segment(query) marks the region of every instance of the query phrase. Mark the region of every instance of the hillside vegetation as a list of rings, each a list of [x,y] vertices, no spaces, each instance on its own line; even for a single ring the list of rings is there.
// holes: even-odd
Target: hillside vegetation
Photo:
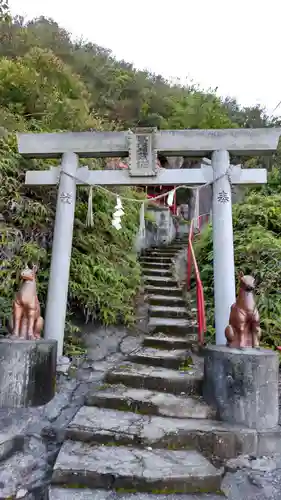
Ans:
[[[195,86],[172,85],[160,76],[137,70],[129,63],[116,60],[111,52],[92,43],[71,40],[70,34],[50,19],[40,18],[26,24],[22,18],[9,19],[8,6],[0,0],[0,111],[0,223],[1,243],[0,318],[4,328],[10,313],[11,301],[18,284],[19,272],[26,262],[33,261],[39,265],[39,298],[44,308],[48,279],[56,196],[56,189],[28,188],[24,186],[24,174],[27,169],[46,168],[55,162],[25,160],[17,153],[15,131],[114,130],[136,126],[156,126],[163,129],[184,128],[210,128],[270,126],[274,124],[259,107],[241,109],[234,99],[221,100],[212,90],[204,92]],[[122,221],[124,227],[119,233],[110,225],[116,198],[96,188],[93,196],[94,228],[87,228],[85,224],[87,209],[88,189],[80,186],[77,197],[68,304],[68,330],[71,334],[71,314],[81,312],[86,316],[106,324],[122,323],[129,324],[134,320],[134,303],[140,280],[140,271],[133,248],[139,220],[139,204],[125,202],[125,215]],[[211,294],[211,255],[208,254],[209,268],[202,273],[207,290]],[[132,188],[116,188],[115,191],[130,198],[143,196]],[[244,226],[256,224],[256,219],[244,209]],[[90,168],[104,167],[104,160],[87,162]],[[206,248],[201,250],[201,266],[205,265],[205,255],[210,242],[207,238]],[[279,236],[266,226],[267,236],[277,242]],[[251,195],[257,206],[260,197],[268,194]],[[242,252],[236,237],[236,254]],[[274,210],[278,211],[276,196]],[[266,255],[266,242],[262,240]],[[264,217],[269,217],[269,209]]]

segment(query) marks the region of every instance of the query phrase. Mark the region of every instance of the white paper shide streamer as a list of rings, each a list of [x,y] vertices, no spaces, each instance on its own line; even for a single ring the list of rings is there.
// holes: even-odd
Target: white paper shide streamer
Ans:
[[[139,235],[141,239],[145,238],[145,206],[143,202],[140,209],[140,214],[139,231]]]
[[[93,213],[93,206],[92,202],[93,190],[91,185],[89,191],[88,203],[88,207],[86,221],[86,227],[92,227],[94,226]]]
[[[112,226],[119,230],[122,228],[121,222],[121,218],[124,214],[123,208],[121,200],[119,196],[117,196],[117,202],[115,206],[115,211],[113,215],[112,224]]]
[[[169,192],[167,199],[167,204],[170,208],[173,204],[175,194],[175,190],[173,190]]]
[[[194,217],[194,229],[198,229],[199,231],[199,218],[200,214],[199,205],[199,188],[196,188],[195,193],[195,199],[194,214],[193,219]]]

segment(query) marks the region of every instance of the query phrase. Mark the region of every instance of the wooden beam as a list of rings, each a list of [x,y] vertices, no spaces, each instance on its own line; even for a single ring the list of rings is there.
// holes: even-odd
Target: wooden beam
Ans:
[[[273,152],[277,149],[281,128],[266,128],[264,129],[239,129],[195,130],[190,129],[182,130],[158,131],[155,137],[155,147],[158,152],[166,156],[204,156],[213,151],[224,149],[235,155],[259,155]],[[73,132],[17,134],[19,152],[26,157],[43,158],[54,158],[59,157],[66,152],[75,152],[81,157],[112,157],[117,156],[124,157],[128,156],[128,134],[125,130],[121,132]]]

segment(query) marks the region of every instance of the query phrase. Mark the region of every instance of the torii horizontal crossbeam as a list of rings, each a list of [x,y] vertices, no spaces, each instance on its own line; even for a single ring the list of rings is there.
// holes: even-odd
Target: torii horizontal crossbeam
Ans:
[[[266,128],[264,129],[232,129],[198,130],[189,129],[183,130],[177,130],[157,131],[155,135],[155,147],[158,152],[167,156],[186,156],[193,157],[206,155],[215,150],[226,150],[235,155],[249,155],[254,156],[271,153],[276,151],[281,133],[281,128]],[[26,157],[41,158],[59,158],[63,153],[74,152],[81,157],[128,157],[128,132],[123,131],[119,132],[70,132],[48,133],[37,133],[17,134],[19,152]]]
[[[202,166],[201,168],[193,169],[162,169],[155,177],[131,177],[127,171],[123,170],[90,170],[86,167],[82,167],[77,170],[77,185],[87,184],[92,185],[150,185],[179,185],[183,184],[190,185],[201,185],[213,181],[213,171],[211,167],[207,166]],[[267,180],[267,173],[266,169],[243,169],[240,167],[233,167],[230,174],[230,178],[233,184],[256,185],[265,184]],[[60,167],[56,167],[46,171],[30,171],[26,172],[25,184],[29,185],[53,185],[57,184],[59,179]]]

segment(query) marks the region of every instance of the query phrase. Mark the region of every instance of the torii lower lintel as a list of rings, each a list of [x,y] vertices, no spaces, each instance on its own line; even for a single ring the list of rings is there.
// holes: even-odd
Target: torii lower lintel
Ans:
[[[151,177],[145,176],[131,177],[127,170],[90,170],[86,167],[79,167],[76,173],[77,180],[76,185],[108,185],[106,186],[121,185],[179,185],[183,184],[192,186],[205,184],[213,181],[213,172],[211,166],[202,165],[201,168],[193,169],[167,169],[159,170],[156,176]],[[257,185],[266,183],[267,175],[266,169],[244,169],[240,167],[233,166],[229,174],[232,184],[238,184],[249,185],[253,184]],[[55,185],[59,182],[60,167],[51,167],[50,170],[42,171],[26,171],[25,185]]]

